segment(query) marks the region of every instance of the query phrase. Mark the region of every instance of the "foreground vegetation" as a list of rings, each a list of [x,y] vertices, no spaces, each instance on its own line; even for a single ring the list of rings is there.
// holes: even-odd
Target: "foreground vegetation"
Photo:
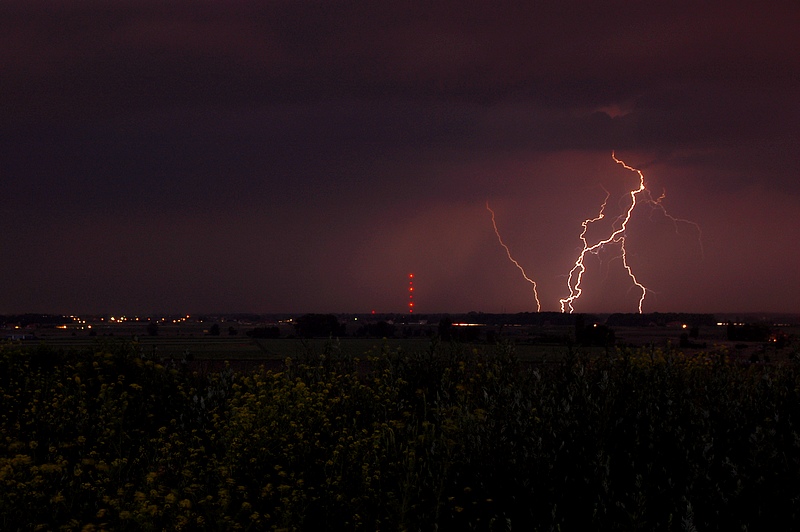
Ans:
[[[318,529],[451,530],[696,530],[797,529],[800,522],[800,368],[793,362],[772,365],[729,363],[723,351],[689,356],[652,350],[623,350],[590,359],[572,354],[551,365],[520,366],[508,345],[480,352],[471,347],[433,342],[427,351],[411,354],[389,349],[365,353],[361,360],[338,352],[334,343],[318,354],[286,360],[283,371],[224,372],[198,376],[187,364],[166,364],[152,358],[135,343],[119,343],[75,352],[0,345],[0,527],[4,530]]]

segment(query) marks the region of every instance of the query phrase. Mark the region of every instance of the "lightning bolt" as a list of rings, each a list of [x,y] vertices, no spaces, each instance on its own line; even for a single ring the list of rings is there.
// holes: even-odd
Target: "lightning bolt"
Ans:
[[[698,242],[701,258],[704,258],[704,248],[702,240],[702,231],[699,225],[695,222],[688,220],[674,217],[668,213],[662,203],[666,196],[666,192],[662,190],[662,194],[657,198],[653,200],[648,189],[647,193],[649,197],[647,201],[653,208],[659,210],[663,216],[672,221],[675,228],[675,233],[679,235],[678,222],[693,226],[697,232],[698,236]]]
[[[605,188],[606,196],[601,205],[598,214],[581,222],[582,230],[579,236],[583,247],[567,277],[568,297],[559,300],[562,312],[574,312],[573,303],[581,297],[583,290],[581,285],[586,266],[584,262],[588,254],[597,254],[605,247],[612,244],[619,247],[622,264],[632,283],[641,293],[638,302],[638,312],[642,314],[645,297],[652,291],[639,281],[628,260],[626,245],[626,232],[633,212],[639,204],[647,204],[653,209],[659,211],[674,224],[677,234],[679,222],[691,225],[697,230],[701,256],[704,254],[701,229],[697,223],[687,220],[671,216],[663,205],[664,193],[654,199],[645,184],[645,178],[642,171],[625,163],[612,152],[611,156],[615,163],[638,175],[638,186],[628,192],[629,203],[623,214],[619,215],[611,224],[611,234],[591,245],[586,235],[590,226],[605,218],[605,211],[611,194]],[[509,260],[519,269],[523,276],[532,286],[537,305],[537,311],[541,311],[541,305],[538,294],[536,282],[528,276],[523,268],[512,256],[509,248],[503,241],[497,226],[494,212],[487,201],[486,208],[491,214],[492,224],[499,243],[505,250]]]
[[[582,224],[583,229],[580,238],[583,243],[583,248],[569,273],[567,284],[569,291],[569,297],[560,300],[561,311],[565,313],[568,307],[570,314],[574,311],[573,302],[581,297],[582,291],[581,285],[582,277],[586,269],[584,262],[587,253],[595,253],[605,246],[611,243],[616,243],[620,245],[621,255],[623,265],[632,281],[642,292],[638,303],[638,309],[640,314],[647,292],[647,288],[639,282],[628,262],[625,246],[625,232],[633,211],[637,204],[637,196],[646,190],[643,173],[639,170],[628,165],[616,157],[613,151],[612,156],[614,161],[629,170],[637,173],[639,177],[639,186],[630,191],[630,203],[625,214],[617,218],[620,226],[607,237],[590,246],[585,236],[589,225],[600,220],[604,217],[604,211],[608,198],[608,193],[597,217],[584,220]]]
[[[573,303],[582,295],[581,281],[586,268],[584,264],[584,259],[588,253],[596,254],[602,248],[612,243],[619,245],[623,266],[635,287],[642,291],[638,303],[638,311],[642,314],[644,301],[649,290],[639,281],[628,261],[627,252],[625,245],[626,229],[639,199],[653,208],[661,211],[664,216],[672,221],[677,232],[679,222],[693,225],[698,232],[701,254],[703,254],[702,235],[699,225],[693,222],[671,216],[661,202],[665,197],[664,193],[654,200],[645,185],[645,179],[642,171],[627,164],[621,160],[612,152],[613,160],[628,170],[637,173],[639,180],[639,186],[629,192],[630,203],[625,213],[617,218],[612,226],[616,227],[610,235],[590,246],[585,236],[589,225],[602,219],[608,199],[608,192],[597,217],[588,219],[582,222],[583,230],[579,236],[584,246],[568,275],[567,285],[569,292],[569,296],[560,300],[561,311],[566,312],[568,308],[571,314],[574,310]]]
[[[509,259],[519,270],[525,280],[531,284],[533,293],[537,306],[537,312],[541,312],[541,305],[537,290],[537,283],[527,275],[524,269],[512,256],[509,247],[504,242],[497,227],[495,217],[495,212],[490,207],[487,200],[486,208],[491,214],[491,219],[494,230],[500,245],[504,248]]]

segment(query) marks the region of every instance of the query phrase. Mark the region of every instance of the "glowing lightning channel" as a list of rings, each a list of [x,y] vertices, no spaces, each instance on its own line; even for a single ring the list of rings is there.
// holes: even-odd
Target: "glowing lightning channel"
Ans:
[[[495,217],[495,212],[490,207],[487,200],[486,208],[491,214],[492,223],[495,233],[500,244],[505,250],[510,261],[518,268],[525,280],[531,284],[534,296],[537,306],[537,312],[541,312],[541,305],[537,290],[537,285],[535,281],[529,278],[522,266],[512,257],[509,247],[504,243],[496,224]]]
[[[649,197],[648,202],[654,208],[660,210],[664,217],[672,221],[677,235],[679,233],[678,226],[678,222],[679,222],[691,225],[697,230],[698,236],[698,243],[700,251],[701,259],[704,258],[704,248],[702,240],[702,231],[699,225],[695,222],[688,220],[674,217],[668,213],[662,203],[662,201],[666,196],[666,192],[662,192],[660,196],[654,200],[650,194],[649,189],[647,192]]]
[[[638,311],[642,314],[642,308],[648,289],[639,282],[628,262],[625,246],[625,232],[632,213],[637,204],[637,196],[646,190],[643,173],[639,170],[628,165],[616,157],[613,151],[612,156],[614,161],[629,170],[637,173],[639,177],[639,187],[630,191],[631,202],[626,212],[618,218],[621,225],[606,238],[592,245],[588,243],[585,236],[589,225],[603,218],[605,209],[608,199],[608,193],[597,217],[585,220],[582,224],[583,230],[580,236],[583,243],[583,247],[573,267],[569,272],[567,284],[570,294],[567,298],[560,300],[562,313],[568,308],[570,313],[574,311],[573,302],[581,296],[582,290],[580,286],[583,274],[585,272],[584,259],[587,253],[595,253],[601,248],[610,243],[620,243],[621,255],[623,265],[632,281],[642,292],[638,303]],[[660,206],[660,203],[651,199],[650,202]]]
[[[678,233],[678,222],[693,225],[698,233],[701,256],[704,254],[701,228],[696,222],[670,216],[661,202],[665,197],[664,193],[655,199],[645,185],[645,179],[641,170],[628,165],[612,152],[612,159],[618,164],[639,176],[639,186],[629,191],[630,204],[625,212],[617,217],[611,224],[612,232],[605,238],[591,245],[587,239],[587,232],[590,225],[605,218],[605,211],[610,195],[604,188],[606,195],[597,215],[582,222],[582,230],[579,237],[583,244],[583,248],[568,275],[567,285],[569,296],[560,300],[561,312],[574,312],[573,304],[582,294],[581,282],[586,269],[584,262],[587,253],[598,254],[607,244],[614,244],[619,246],[623,266],[632,282],[641,292],[638,303],[638,312],[643,313],[643,305],[648,292],[652,292],[639,281],[628,261],[625,238],[627,227],[633,212],[639,202],[650,205],[654,210],[658,210],[668,219],[672,221]],[[529,277],[521,266],[512,256],[509,248],[503,241],[495,221],[495,214],[487,202],[486,207],[491,214],[492,224],[499,243],[504,248],[509,259],[520,271],[525,279],[532,285],[537,307],[537,311],[541,311],[541,304],[538,295],[536,282]]]

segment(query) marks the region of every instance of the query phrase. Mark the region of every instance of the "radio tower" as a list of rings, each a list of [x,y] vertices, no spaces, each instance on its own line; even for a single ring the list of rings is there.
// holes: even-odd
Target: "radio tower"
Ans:
[[[413,313],[414,302],[413,301],[413,282],[414,274],[410,272],[409,277],[409,300],[408,304],[409,310],[409,314]]]

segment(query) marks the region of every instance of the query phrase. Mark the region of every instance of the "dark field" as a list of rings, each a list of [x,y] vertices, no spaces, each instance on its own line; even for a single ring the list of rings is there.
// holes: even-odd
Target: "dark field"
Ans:
[[[800,366],[794,341],[783,349],[781,359],[759,364],[731,356],[724,345],[689,353],[654,346],[656,335],[645,336],[650,346],[604,349],[546,345],[442,342],[426,339],[260,340],[161,335],[132,341],[117,333],[93,338],[56,334],[33,340],[0,343],[0,524],[4,530],[323,530],[719,530],[796,529],[800,524]],[[209,367],[222,358],[240,362],[220,371],[195,371],[192,364]],[[188,364],[162,356],[195,348],[198,358]]]
[[[148,336],[143,324],[95,324],[94,335],[90,337],[87,330],[40,328],[29,333],[31,337],[21,342],[26,346],[44,345],[57,348],[76,349],[88,348],[109,342],[134,341],[152,356],[168,359],[262,361],[281,361],[288,357],[297,357],[320,353],[331,349],[355,357],[386,350],[410,353],[424,351],[431,347],[431,336],[435,336],[435,328],[429,327],[414,337],[366,338],[347,336],[336,338],[294,338],[292,327],[282,326],[280,339],[249,338],[246,334],[248,327],[237,324],[222,323],[220,336],[208,335],[209,324],[187,323],[176,325],[160,325],[158,336]],[[567,338],[575,334],[572,326],[529,327],[511,326],[501,331],[496,340],[513,344],[516,356],[523,362],[559,361],[571,349],[587,354],[604,354],[608,348],[597,346],[577,346]],[[692,339],[692,346],[680,348],[684,353],[695,353],[724,348],[735,358],[749,359],[755,355],[772,359],[784,359],[791,350],[766,341],[728,341],[725,326],[705,326],[699,328],[697,337]],[[681,334],[686,331],[679,326],[657,327],[614,327],[617,346],[650,347],[672,349],[679,347]],[[800,337],[800,326],[783,326],[776,330],[789,337]],[[479,341],[470,342],[483,348],[496,342]],[[0,337],[13,335],[14,329],[0,330]],[[238,334],[228,335],[228,327],[234,327]]]

